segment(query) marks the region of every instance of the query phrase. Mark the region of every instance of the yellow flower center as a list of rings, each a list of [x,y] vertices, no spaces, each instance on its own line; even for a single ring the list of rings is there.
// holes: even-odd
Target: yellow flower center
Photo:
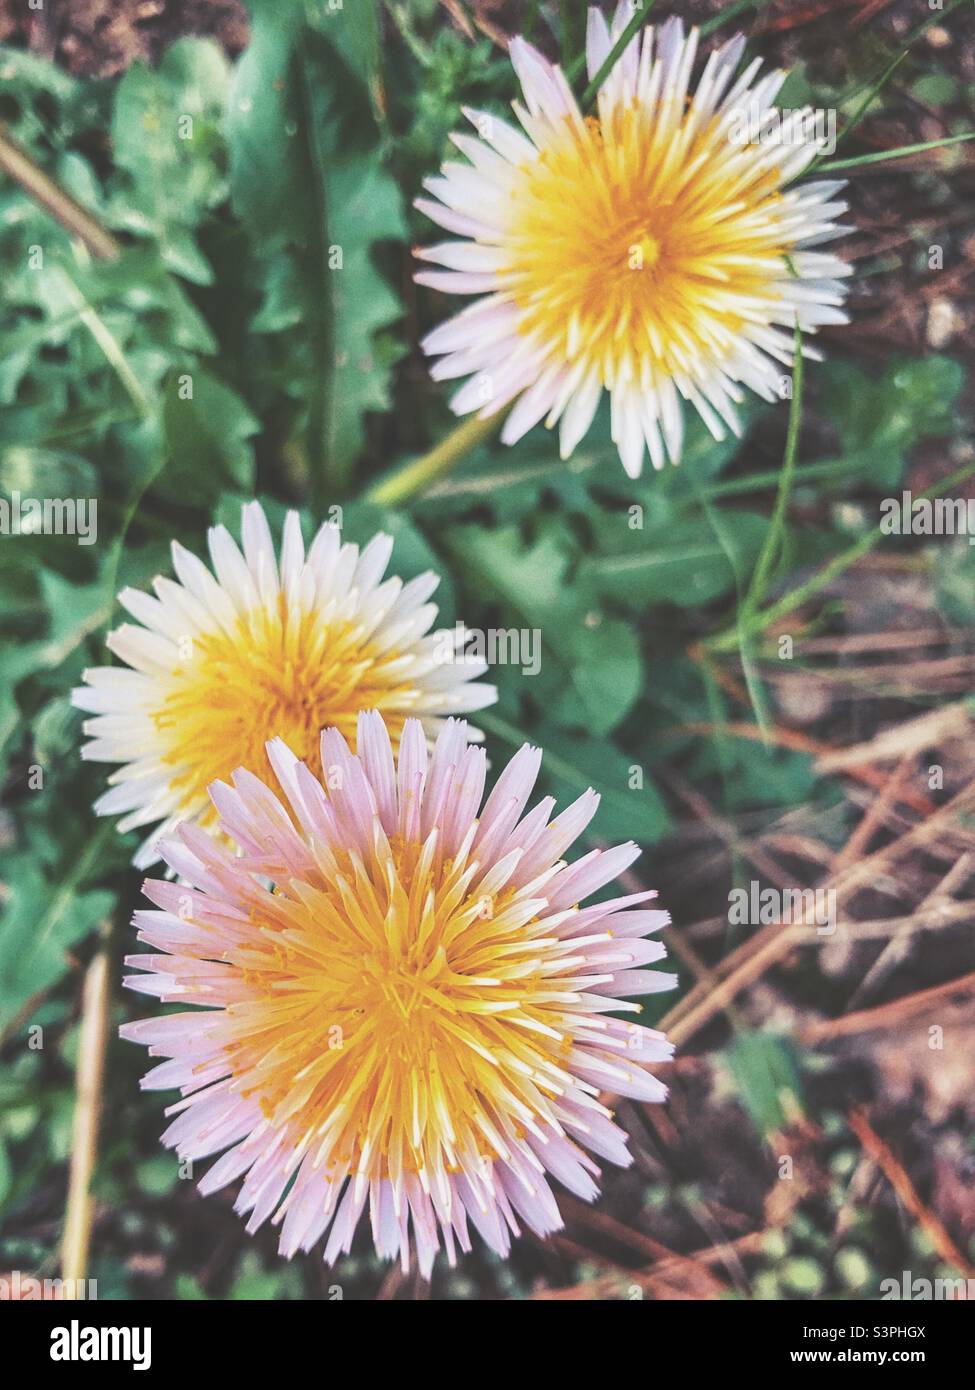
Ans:
[[[520,330],[548,346],[553,356],[595,366],[605,387],[627,379],[650,385],[657,377],[685,372],[701,358],[712,362],[728,356],[743,328],[754,318],[756,301],[774,305],[782,296],[775,286],[787,273],[778,176],[753,148],[733,145],[712,120],[695,131],[692,105],[682,115],[636,104],[615,109],[604,124],[590,117],[581,130],[566,123],[565,134],[522,171],[512,199],[507,245],[512,249],[502,281],[521,312]]]
[[[394,671],[401,654],[393,650],[377,654],[354,623],[326,623],[313,610],[286,611],[283,596],[276,610],[254,610],[232,636],[217,632],[188,641],[170,683],[170,691],[153,718],[166,741],[165,761],[176,769],[171,784],[182,791],[188,809],[206,801],[205,824],[216,819],[205,794],[209,784],[243,766],[275,785],[264,744],[273,737],[281,737],[301,760],[318,768],[320,730],[335,725],[354,748],[357,713],[362,709],[381,709],[395,749],[415,691]]]
[[[476,867],[464,859],[442,860],[436,849],[396,837],[389,850],[366,867],[357,856],[342,854],[336,872],[313,885],[280,884],[274,894],[256,899],[250,915],[262,931],[231,957],[243,974],[246,998],[227,1009],[229,1065],[239,1093],[256,1097],[272,1126],[286,1125],[297,1155],[311,1151],[330,1172],[343,1163],[368,1177],[420,1174],[422,1182],[455,1169],[459,1155],[490,1160],[508,1153],[503,1129],[538,1120],[569,1079],[562,1067],[571,1038],[565,1028],[564,1002],[575,998],[569,976],[578,959],[552,964],[557,943],[519,903],[514,889],[502,889],[493,899],[469,887]]]

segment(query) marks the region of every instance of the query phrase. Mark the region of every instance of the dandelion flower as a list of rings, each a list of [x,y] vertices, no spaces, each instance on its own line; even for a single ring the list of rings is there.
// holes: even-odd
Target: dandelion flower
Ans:
[[[716,439],[741,430],[735,407],[747,387],[770,402],[782,396],[783,369],[792,365],[796,321],[804,333],[848,320],[841,308],[848,265],[820,247],[846,231],[834,220],[847,206],[835,198],[843,182],[819,180],[792,186],[829,141],[810,111],[780,112],[772,105],[786,74],[778,70],[758,79],[759,58],[734,80],[745,41],[740,35],[711,53],[693,93],[689,88],[699,37],[675,18],[634,36],[600,87],[595,116],[583,117],[564,76],[527,42],[515,38],[509,51],[526,103],[513,105],[523,132],[490,114],[466,111],[478,134],[451,137],[467,162],[447,162],[416,206],[458,238],[416,253],[443,269],[418,273],[419,282],[448,293],[483,297],[430,333],[424,343],[435,379],[469,378],[451,401],[458,415],[477,410],[485,418],[514,402],[501,436],[512,444],[540,420],[559,427],[562,458],[567,458],[589,428],[604,390],[610,394],[612,435],[628,475],[639,476],[646,450],[655,468],[681,455],[685,400],[698,412]],[[623,0],[610,30],[599,10],[589,10],[587,56],[590,79],[597,73],[633,12],[631,0]]]
[[[273,1215],[284,1256],[312,1248],[328,1231],[325,1260],[347,1251],[367,1205],[376,1250],[408,1266],[411,1238],[422,1274],[428,1275],[442,1238],[449,1261],[470,1248],[469,1224],[503,1257],[521,1222],[542,1237],[562,1226],[549,1178],[586,1201],[597,1195],[595,1155],[625,1166],[626,1138],[598,1097],[602,1089],[647,1101],[663,1100],[666,1087],[644,1067],[672,1055],[663,1034],[614,1015],[640,1011],[622,998],[671,988],[675,976],[641,968],[665,955],[662,945],[643,938],[669,921],[665,912],[632,909],[655,893],[642,892],[582,906],[581,901],[614,880],[639,854],[635,844],[593,850],[568,865],[561,857],[591,821],[599,798],[590,790],[552,820],[552,797],[525,811],[540,765],[539,751],[524,745],[501,774],[483,806],[485,751],[469,744],[464,721],[447,721],[430,756],[420,721],[406,721],[396,762],[382,715],[372,710],[359,716],[356,756],[336,729],[321,735],[321,782],[277,739],[267,749],[287,804],[247,770],[211,788],[214,806],[241,855],[192,824],[164,846],[165,859],[184,882],[147,880],[145,892],[159,910],[136,912],[139,938],[160,954],[131,956],[126,963],[145,972],[126,983],[166,1002],[204,1007],[127,1024],[121,1033],[165,1059],[144,1078],[144,1087],[182,1089],[163,1141],[191,1161],[223,1152],[199,1184],[207,1194],[245,1175],[236,1203],[252,1232]]]
[[[109,777],[110,789],[94,805],[99,814],[125,813],[119,831],[162,823],[135,857],[142,868],[158,860],[156,841],[183,820],[214,823],[207,786],[241,766],[270,777],[265,742],[280,735],[306,761],[316,756],[321,729],[332,725],[351,737],[361,708],[381,709],[395,744],[408,716],[418,716],[432,738],[449,715],[470,713],[494,702],[495,687],[476,681],[486,663],[462,651],[464,628],[428,633],[438,609],[427,601],[439,581],[430,571],[405,584],[397,576],[383,579],[394,542],[388,535],[377,534],[364,549],[341,543],[337,528],[323,524],[306,555],[297,512],[287,514],[279,562],[266,517],[257,501],[243,507],[243,554],[223,525],[209,530],[209,546],[214,573],[175,540],[171,548],[177,581],[155,578],[155,596],[125,588],[118,600],[140,625],[123,624],[108,636],[107,645],[126,665],[87,670],[72,703],[95,716],[84,723],[83,758],[123,765]]]

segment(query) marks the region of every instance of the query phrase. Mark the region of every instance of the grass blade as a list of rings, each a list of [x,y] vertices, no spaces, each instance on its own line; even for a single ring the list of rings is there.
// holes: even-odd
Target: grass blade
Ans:
[[[824,173],[872,165],[924,152],[933,149],[950,146],[975,139],[975,130],[964,133],[914,145],[900,147],[890,151],[884,151],[843,160],[831,160],[819,166],[817,172]]]
[[[655,0],[647,0],[644,4],[635,8],[632,17],[620,34],[603,63],[585,89],[581,101],[582,110],[588,110],[595,99],[601,86],[632,39],[644,23],[653,7]]]
[[[794,478],[797,450],[801,424],[801,404],[803,384],[803,359],[801,330],[797,320],[795,332],[793,388],[780,481],[774,509],[764,544],[754,571],[745,606],[746,612],[753,613],[760,607],[772,567],[781,549],[787,506]]]

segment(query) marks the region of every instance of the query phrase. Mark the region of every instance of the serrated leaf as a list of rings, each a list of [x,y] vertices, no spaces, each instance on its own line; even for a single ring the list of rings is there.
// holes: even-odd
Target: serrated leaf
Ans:
[[[0,922],[0,1027],[9,1022],[30,998],[57,983],[67,967],[66,951],[86,936],[114,908],[115,894],[103,889],[77,893],[70,887],[50,882],[41,871],[35,858],[26,852],[7,857],[3,874],[8,893]]]
[[[127,173],[131,185],[124,197],[117,191],[110,204],[114,224],[137,233],[143,229],[157,238],[166,264],[186,278],[202,284],[211,282],[212,270],[187,230],[196,226],[204,210],[216,204],[225,194],[226,180],[221,166],[219,124],[222,119],[229,76],[227,62],[218,46],[209,40],[185,38],[170,46],[156,71],[134,63],[126,72],[117,88],[112,125],[113,149],[117,165]]]
[[[381,353],[375,335],[401,317],[402,309],[398,296],[392,291],[373,261],[372,249],[377,242],[404,239],[405,229],[399,189],[374,156],[347,167],[333,169],[329,181],[329,234],[332,245],[342,248],[342,267],[331,272],[335,365],[328,451],[330,460],[343,472],[361,452],[364,439],[363,417],[367,412],[385,410],[389,404],[390,369],[401,348],[392,357],[388,348]]]
[[[538,627],[562,605],[566,595],[564,580],[569,561],[564,545],[553,531],[546,532],[535,544],[525,545],[517,526],[508,526],[492,530],[477,526],[462,526],[454,529],[447,542],[459,570],[487,586],[489,591],[516,613]]]
[[[382,166],[369,92],[326,23],[318,31],[302,29],[294,5],[270,6],[255,6],[252,40],[235,73],[227,125],[234,205],[264,262],[265,302],[254,319],[257,332],[285,332],[292,367],[287,389],[302,401],[301,426],[314,493],[320,503],[343,495],[363,446],[363,415],[388,407],[390,368],[401,350],[379,336],[401,313],[399,300],[372,259],[378,241],[402,239],[406,233],[398,187]],[[290,269],[267,259],[274,255],[290,260]]]
[[[709,603],[733,589],[736,577],[728,555],[704,517],[699,514],[675,514],[664,524],[655,525],[650,517],[642,530],[630,530],[623,518],[601,540],[605,552],[586,558],[580,567],[580,581],[592,586],[595,592],[631,610],[640,610],[651,605],[667,603],[683,608]],[[735,551],[741,573],[746,573],[757,559],[768,520],[757,514],[731,509],[724,513],[728,523],[728,538]]]

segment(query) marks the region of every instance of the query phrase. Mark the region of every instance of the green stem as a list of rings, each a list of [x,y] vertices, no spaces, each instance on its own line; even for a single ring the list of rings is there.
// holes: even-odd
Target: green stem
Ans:
[[[87,329],[114,371],[140,416],[148,420],[154,412],[154,404],[145,391],[135,370],[129,362],[123,349],[103,319],[87,300],[70,274],[61,267],[60,274],[67,296],[72,300],[80,321]]]
[[[585,11],[579,0],[560,0],[560,46],[563,70],[569,65],[570,56],[584,50],[585,45],[583,31]]]
[[[425,491],[434,481],[448,473],[475,447],[489,438],[499,426],[503,417],[503,411],[484,419],[476,415],[462,422],[431,450],[411,462],[379,479],[365,492],[363,500],[379,506],[396,506]]]
[[[899,66],[909,55],[909,49],[905,48],[888,65],[881,76],[869,89],[858,105],[854,113],[839,133],[834,146],[834,151],[843,143],[862,120],[871,104],[884,88],[887,82]],[[806,170],[806,177],[811,177],[821,169],[825,161],[823,156],[818,156]]]
[[[745,602],[746,615],[757,612],[763,599],[769,575],[777,556],[783,531],[787,506],[793,483],[801,422],[801,409],[803,378],[803,357],[801,332],[797,318],[794,347],[793,392],[790,408],[785,448],[779,486],[772,517]]]
[[[728,532],[720,510],[712,504],[698,486],[697,490],[700,503],[727,561],[734,579],[736,597],[737,627],[740,635],[739,652],[749,698],[757,723],[765,736],[771,724],[767,698],[752,656],[750,641],[743,628],[750,611],[748,596],[743,600],[741,595],[742,579],[740,558]]]
[[[804,582],[763,611],[749,616],[741,627],[737,625],[705,641],[704,646],[712,652],[724,652],[734,650],[739,644],[742,630],[748,635],[762,631],[803,604],[871,550],[886,533],[879,524],[852,546],[834,558]],[[918,494],[918,498],[925,499],[938,497],[975,474],[975,464],[968,464],[937,484]]]

